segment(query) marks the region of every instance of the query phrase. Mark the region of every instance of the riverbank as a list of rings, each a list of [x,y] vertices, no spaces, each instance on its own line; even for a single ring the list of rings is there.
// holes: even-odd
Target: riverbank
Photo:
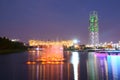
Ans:
[[[3,54],[9,54],[19,52],[23,52],[27,50],[25,49],[8,49],[6,50],[0,50],[0,55]]]
[[[12,40],[6,37],[0,37],[0,54],[7,54],[11,53],[22,52],[27,50],[27,45],[26,47],[25,43],[15,40]]]

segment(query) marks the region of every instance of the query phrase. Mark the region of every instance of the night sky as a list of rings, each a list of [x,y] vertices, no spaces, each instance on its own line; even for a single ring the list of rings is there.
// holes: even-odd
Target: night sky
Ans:
[[[89,34],[88,30],[89,24],[89,15],[90,11],[94,11],[94,10],[98,12],[99,22],[99,28],[100,42],[111,42],[109,41],[118,42],[120,39],[120,0],[0,0],[0,35],[1,37],[5,36],[11,39],[14,38],[20,39],[22,41],[26,42],[30,39],[52,40],[59,39],[66,39],[64,40],[73,39],[78,39],[82,42],[80,43],[88,43],[88,39]]]

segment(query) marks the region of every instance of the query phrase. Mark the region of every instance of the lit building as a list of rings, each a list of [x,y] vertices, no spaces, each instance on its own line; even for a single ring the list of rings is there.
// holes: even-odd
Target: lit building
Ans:
[[[68,47],[72,45],[73,45],[73,41],[72,40],[60,41],[47,41],[35,40],[29,40],[29,45],[32,46],[41,46],[54,45],[62,45],[63,47],[63,45]]]
[[[11,39],[12,42],[19,42],[21,40],[17,39]]]
[[[89,31],[89,44],[93,46],[98,46],[99,42],[99,33],[98,22],[98,18],[97,13],[98,12],[94,11],[90,13],[89,24],[90,22]]]

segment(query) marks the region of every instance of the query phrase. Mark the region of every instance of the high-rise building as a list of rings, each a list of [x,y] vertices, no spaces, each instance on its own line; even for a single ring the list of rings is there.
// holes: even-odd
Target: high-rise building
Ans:
[[[90,12],[89,23],[90,23],[89,30],[89,44],[94,46],[98,46],[99,42],[99,33],[98,20],[98,16],[96,11],[92,11],[94,12]]]

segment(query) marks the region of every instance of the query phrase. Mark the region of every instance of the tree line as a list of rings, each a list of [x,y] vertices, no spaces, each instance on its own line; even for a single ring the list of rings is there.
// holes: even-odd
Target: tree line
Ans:
[[[10,50],[15,49],[26,49],[26,45],[25,47],[24,43],[17,41],[12,41],[9,39],[5,37],[0,37],[0,50],[5,50],[12,49]]]

